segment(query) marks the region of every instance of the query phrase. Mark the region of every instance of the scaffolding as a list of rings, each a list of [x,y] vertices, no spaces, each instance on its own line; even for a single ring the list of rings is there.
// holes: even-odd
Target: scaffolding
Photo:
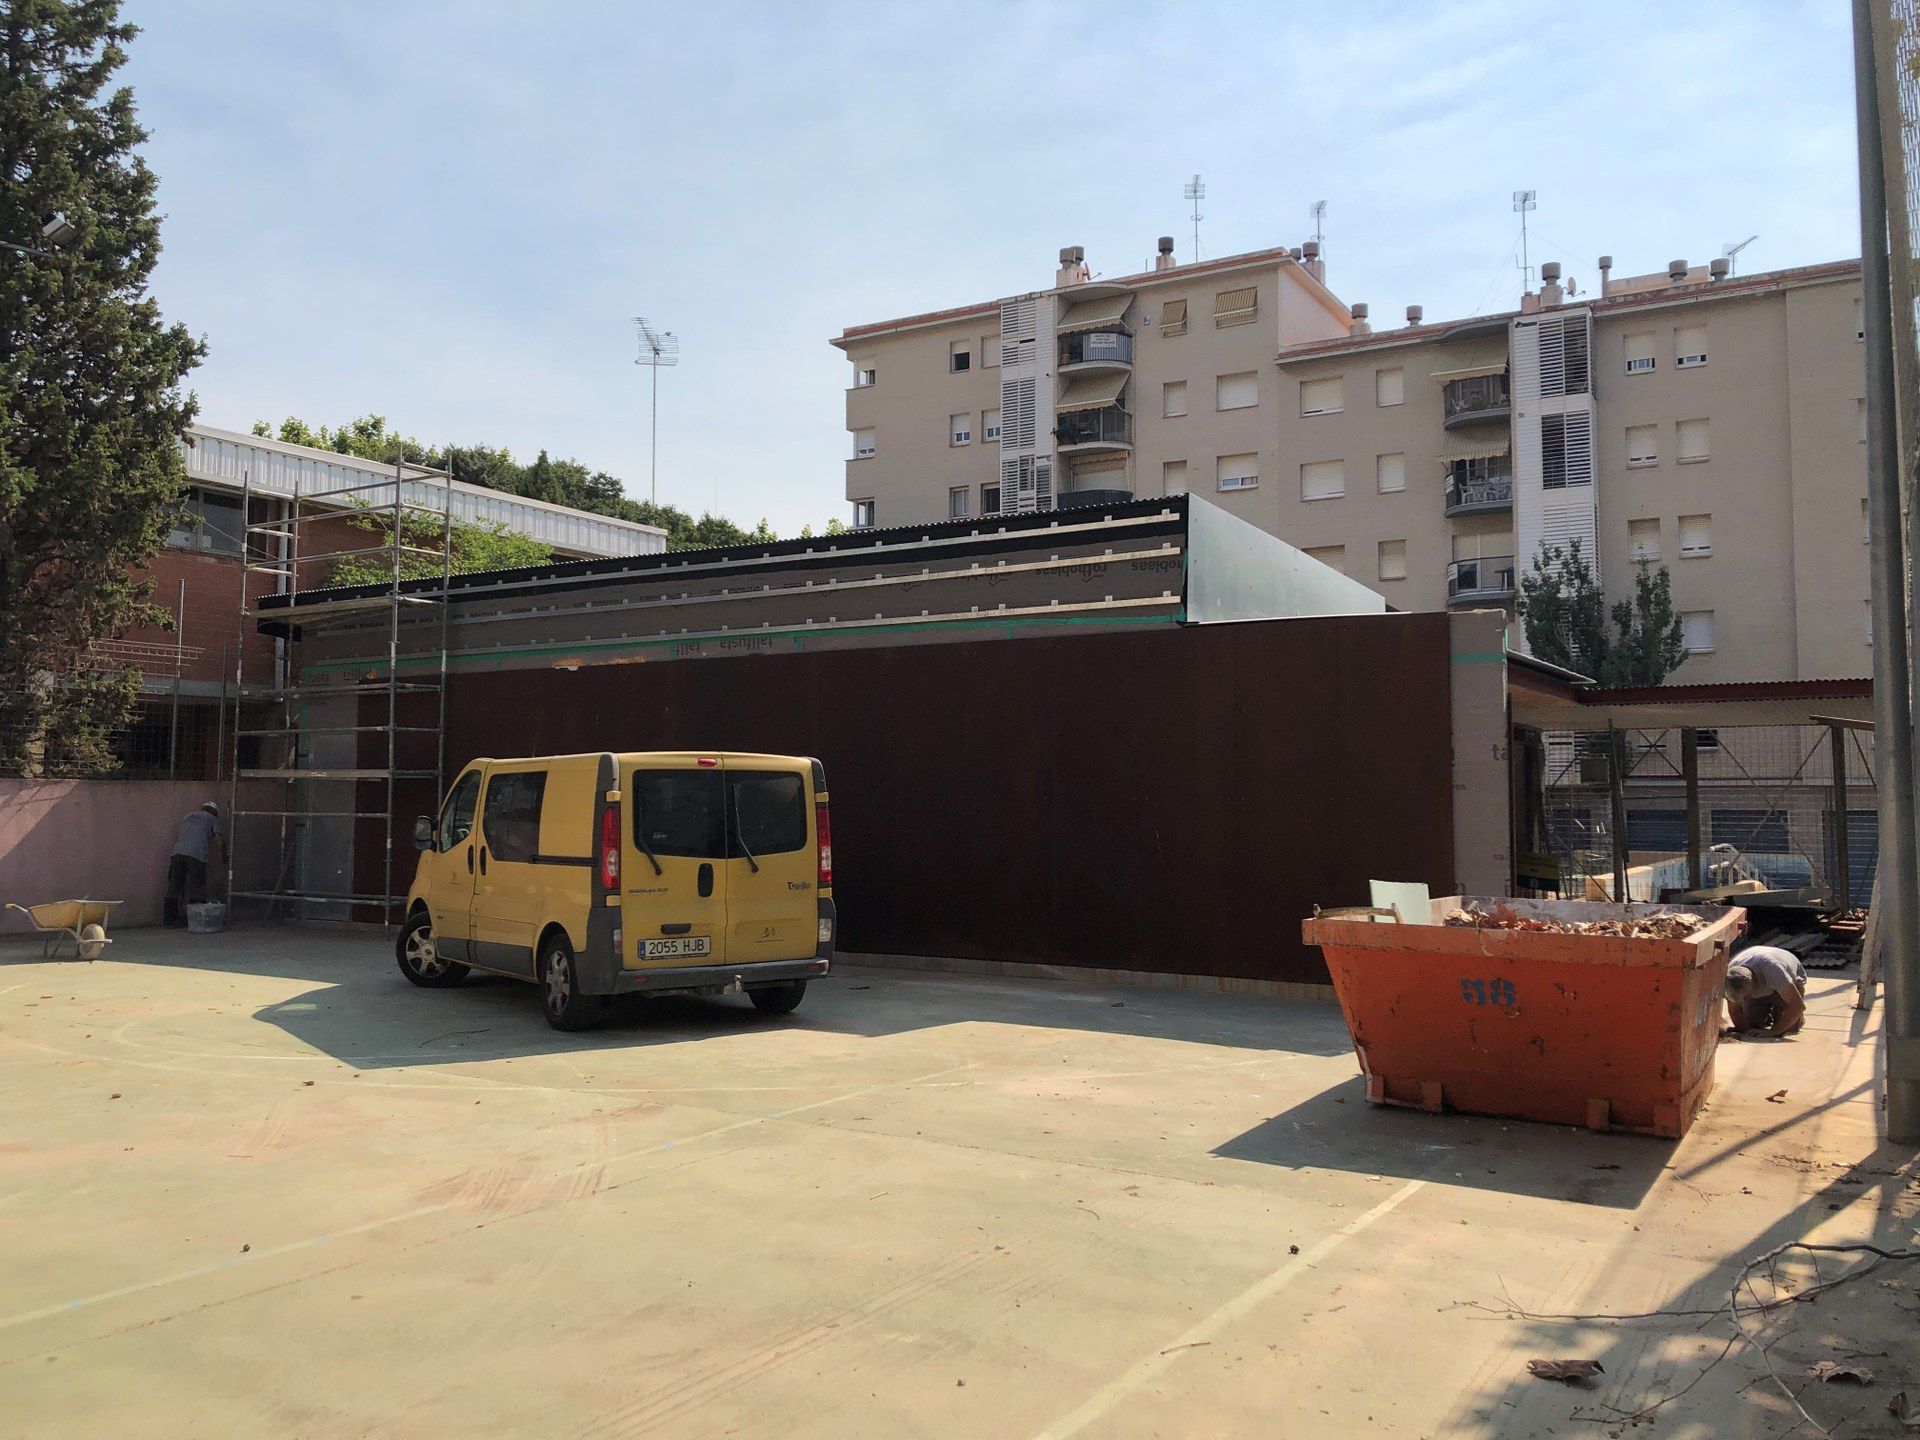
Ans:
[[[307,918],[370,918],[395,924],[406,894],[395,886],[395,788],[403,780],[431,781],[437,795],[443,782],[449,611],[445,598],[453,563],[452,475],[446,470],[395,462],[393,478],[317,490],[255,496],[250,473],[243,488],[243,590],[234,663],[236,715],[232,736],[226,890],[231,901],[256,901],[268,919],[291,906]],[[385,664],[355,678],[303,685],[296,654],[303,637],[350,626],[385,635]],[[402,623],[425,607],[438,607],[438,666],[430,678],[400,678],[398,663]],[[269,686],[244,683],[248,630],[266,615],[284,622]],[[234,890],[234,854],[270,842],[278,848],[271,888]],[[322,836],[332,837],[347,868],[339,887],[316,883]],[[368,561],[383,579],[341,594],[334,568],[348,560]],[[282,798],[270,807],[242,804],[242,781],[281,782]],[[377,842],[381,874],[376,892],[364,883],[363,846],[370,840]],[[375,544],[337,546],[340,538],[385,532]],[[263,589],[282,604],[264,609],[254,596]],[[408,586],[408,580],[436,580],[438,585]]]

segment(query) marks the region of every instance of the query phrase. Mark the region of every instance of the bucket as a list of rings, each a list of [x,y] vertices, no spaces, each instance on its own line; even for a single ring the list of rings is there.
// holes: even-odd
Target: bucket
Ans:
[[[208,902],[186,905],[187,928],[190,933],[203,934],[219,933],[226,928],[227,907],[224,903]]]
[[[1332,914],[1304,922],[1304,940],[1322,947],[1373,1103],[1517,1118],[1673,1137],[1683,1136],[1711,1087],[1728,951],[1746,922],[1744,912],[1720,907],[1568,902],[1456,896],[1433,900],[1423,923],[1379,923]],[[1669,940],[1450,926],[1438,922],[1463,904],[1552,920],[1617,920],[1680,912],[1698,921],[1692,934]]]

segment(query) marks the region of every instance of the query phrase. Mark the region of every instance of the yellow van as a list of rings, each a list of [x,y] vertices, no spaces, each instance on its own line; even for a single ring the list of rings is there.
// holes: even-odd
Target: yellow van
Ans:
[[[588,1027],[616,994],[746,994],[760,1011],[786,1014],[799,1003],[810,980],[829,973],[836,935],[829,805],[823,766],[811,758],[715,752],[664,752],[476,760],[454,780],[437,819],[419,817],[413,834],[421,857],[396,949],[400,970],[417,986],[457,985],[473,968],[538,983],[549,1023],[563,1031]]]

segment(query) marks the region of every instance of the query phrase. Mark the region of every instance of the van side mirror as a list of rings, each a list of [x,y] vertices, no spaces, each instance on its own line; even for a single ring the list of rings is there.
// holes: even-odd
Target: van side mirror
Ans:
[[[430,817],[420,815],[413,823],[413,840],[417,850],[424,850],[431,848],[434,838],[434,827]]]

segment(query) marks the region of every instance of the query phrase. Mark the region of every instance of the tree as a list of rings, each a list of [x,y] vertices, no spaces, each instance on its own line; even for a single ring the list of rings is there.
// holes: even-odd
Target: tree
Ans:
[[[154,176],[136,151],[145,140],[128,87],[109,88],[136,28],[119,22],[117,0],[9,0],[0,13],[0,239],[41,254],[0,248],[0,768],[28,774],[84,774],[114,768],[108,734],[126,723],[138,698],[139,672],[92,659],[99,643],[142,621],[165,622],[138,572],[157,550],[179,513],[185,471],[180,447],[197,406],[182,385],[206,347],[181,326],[165,324],[147,288],[160,248]],[[57,215],[72,227],[62,244],[47,240],[43,227]]]
[[[476,525],[454,523],[451,528],[452,574],[537,566],[552,561],[552,547],[496,524]],[[337,585],[376,584],[392,580],[392,562],[389,556],[373,553],[345,557],[334,562],[329,572],[329,583]],[[421,550],[436,550],[442,542],[442,525],[428,516],[416,514],[402,518],[401,528],[407,544]],[[401,579],[426,578],[442,574],[442,564],[435,555],[403,550],[400,561]],[[379,538],[375,543],[385,544],[391,533],[391,513],[370,508],[365,514],[353,516],[353,525]]]
[[[1530,573],[1521,576],[1519,606],[1529,650],[1539,659],[1588,675],[1605,686],[1658,685],[1686,660],[1680,621],[1672,606],[1669,575],[1664,565],[1656,571],[1644,560],[1637,567],[1635,599],[1618,601],[1612,608],[1613,631],[1608,632],[1608,609],[1596,576],[1577,538],[1563,548],[1543,542]]]

